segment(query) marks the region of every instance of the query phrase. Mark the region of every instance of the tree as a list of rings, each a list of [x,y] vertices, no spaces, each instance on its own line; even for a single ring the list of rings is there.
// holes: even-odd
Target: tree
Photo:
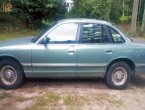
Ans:
[[[91,18],[100,19],[109,20],[110,16],[111,1],[113,0],[75,0],[74,3],[74,8],[72,10],[69,14],[70,16],[68,17],[80,17]]]
[[[145,34],[145,5],[144,7],[144,11],[142,23],[141,31],[141,35]]]
[[[57,20],[63,18],[64,15],[66,10],[65,5],[63,2],[63,0],[12,0],[12,3],[14,8],[13,8],[15,12],[21,20],[25,21],[25,24],[29,27],[30,25],[34,25],[38,27],[40,27],[40,24],[41,26],[43,20],[45,20],[49,22],[55,20]]]
[[[112,0],[111,7],[110,18],[112,21],[116,23],[121,22],[119,20],[122,15],[123,12],[122,11],[123,8],[122,5],[123,7],[122,2],[123,4],[122,0]]]
[[[131,22],[131,33],[134,37],[136,33],[136,29],[137,17],[138,12],[139,0],[134,0],[133,7],[132,15]]]

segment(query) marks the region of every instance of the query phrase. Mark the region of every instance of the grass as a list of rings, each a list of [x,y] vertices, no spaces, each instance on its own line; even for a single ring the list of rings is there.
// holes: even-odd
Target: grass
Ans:
[[[65,96],[63,100],[64,100],[64,105],[66,106],[67,110],[82,110],[83,106],[87,103],[88,103],[89,99],[87,96],[83,96],[73,95],[68,95],[66,96]]]
[[[114,97],[110,95],[107,93],[100,93],[102,94],[97,94],[96,97],[96,99],[99,103],[104,104],[108,103],[109,104],[119,107],[123,105],[123,101],[120,99],[114,96]]]
[[[38,99],[34,105],[33,105],[29,108],[26,110],[43,110],[43,109],[48,107],[51,108],[59,107],[56,105],[59,105],[59,101],[61,100],[61,95],[58,94],[53,92],[46,92],[45,94],[38,98]]]
[[[65,96],[64,103],[68,106],[70,106],[76,104],[76,102],[75,98],[71,96],[67,96],[66,98]]]
[[[15,107],[17,103],[22,103],[31,99],[27,98],[23,97],[25,96],[19,95],[13,95],[12,93],[8,93],[4,91],[5,92],[0,92],[0,109],[3,110],[14,110]]]
[[[10,94],[3,92],[1,93],[0,94],[0,100],[7,98],[13,97],[10,95],[12,94]]]
[[[43,96],[41,97],[38,104],[43,106],[47,106],[45,105],[50,104],[57,103],[61,97],[60,96],[60,95],[52,92],[48,92]]]
[[[26,98],[22,96],[18,96],[20,97],[16,97],[16,101],[19,102],[23,102],[29,100],[29,98]]]
[[[4,40],[17,38],[20,37],[33,36],[37,34],[39,32],[37,31],[23,31],[25,32],[21,31],[19,32],[9,32],[5,33],[7,32],[3,33],[0,33],[0,40]]]
[[[87,101],[87,98],[79,96],[73,95],[67,95],[69,96],[65,96],[64,100],[64,104],[67,106],[79,106],[83,105],[84,102]]]
[[[85,97],[74,95],[65,95],[52,92],[47,92],[39,98],[38,99],[34,105],[27,109],[28,110],[41,110],[45,109],[54,110],[63,110],[63,108],[59,108],[63,106],[62,105],[66,107],[67,109],[68,110],[75,110],[76,107],[77,109],[78,110],[78,108],[82,106],[87,101]]]
[[[2,110],[13,110],[14,109],[14,105],[13,101],[8,101],[8,102],[4,104],[0,107],[2,107]]]
[[[27,106],[24,110],[64,110],[62,109],[71,110],[83,110],[84,107],[90,107],[87,109],[95,109],[95,105],[100,105],[104,106],[109,105],[108,107],[112,106],[116,108],[119,108],[123,106],[123,100],[118,97],[115,95],[110,95],[110,94],[105,92],[101,93],[96,93],[92,95],[87,95],[67,93],[60,93],[62,94],[55,92],[49,91],[45,91],[44,93],[37,97],[33,99],[26,98],[22,96],[18,96],[12,95],[8,93],[4,92],[0,93],[0,100],[2,101],[6,99],[7,99],[7,101],[2,103],[1,108],[7,110],[12,109],[16,108],[15,107],[18,103],[22,103],[29,100],[33,100],[33,101],[32,105]]]

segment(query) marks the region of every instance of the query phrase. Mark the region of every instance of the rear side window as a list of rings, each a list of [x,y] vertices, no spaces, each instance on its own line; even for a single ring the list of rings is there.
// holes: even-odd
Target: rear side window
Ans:
[[[104,28],[101,24],[90,23],[86,23],[82,25],[82,43],[108,43],[109,41],[107,34]]]
[[[108,29],[110,33],[114,43],[125,43],[125,41],[122,36],[121,36],[119,32],[118,32],[114,29],[108,26]]]

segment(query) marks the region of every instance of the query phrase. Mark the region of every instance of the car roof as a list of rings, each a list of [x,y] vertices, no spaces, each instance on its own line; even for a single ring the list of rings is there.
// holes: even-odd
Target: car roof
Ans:
[[[94,19],[80,18],[72,18],[70,19],[63,19],[58,21],[58,23],[62,23],[75,22],[88,23],[98,23],[103,24],[112,25],[112,24],[106,21],[102,20]]]

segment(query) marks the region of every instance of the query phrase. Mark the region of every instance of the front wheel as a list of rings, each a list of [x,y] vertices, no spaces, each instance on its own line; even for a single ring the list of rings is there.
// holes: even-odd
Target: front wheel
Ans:
[[[0,87],[4,89],[15,89],[19,87],[22,83],[24,78],[23,72],[19,64],[16,62],[12,60],[4,60],[0,62]]]
[[[118,89],[120,90],[126,88],[130,80],[131,76],[131,70],[128,64],[124,62],[117,62],[113,64],[109,67],[109,68],[106,74],[106,81],[108,86],[113,89]]]

